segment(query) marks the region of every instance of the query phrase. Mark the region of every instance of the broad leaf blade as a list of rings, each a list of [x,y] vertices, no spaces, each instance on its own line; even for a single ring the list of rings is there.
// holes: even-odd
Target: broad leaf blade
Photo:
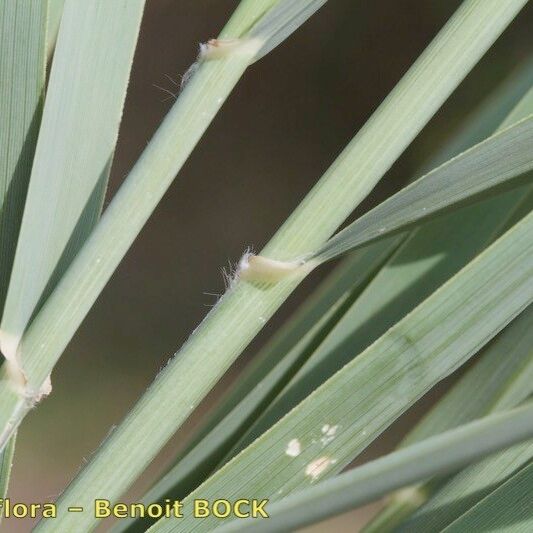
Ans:
[[[487,347],[479,361],[466,373],[402,441],[401,446],[406,446],[434,435],[489,413],[500,411],[514,407],[527,398],[533,391],[533,308],[529,307],[518,317]]]
[[[407,435],[400,443],[400,447],[407,446],[489,413],[513,407],[528,397],[533,392],[533,307],[530,306],[503,331],[486,349],[481,357]],[[447,479],[437,478],[417,487],[402,491],[392,496],[389,505],[372,521],[365,528],[366,533],[392,531],[396,526],[420,507],[445,483]],[[509,461],[513,462],[516,454],[515,450],[511,450],[503,457],[489,460],[492,466],[488,469],[479,466],[458,475],[442,492],[461,491],[457,498],[447,496],[447,501],[454,499],[462,502],[463,509],[482,497],[479,490],[483,488],[483,483],[478,481],[482,471],[490,471],[492,477],[486,479],[486,486],[490,486],[495,480],[495,474],[505,468],[509,468]],[[450,507],[444,506],[443,516],[450,515]],[[408,522],[412,528],[418,521]],[[456,513],[462,508],[458,503]],[[518,462],[523,454],[519,451]],[[500,465],[494,468],[496,461]]]
[[[466,512],[531,460],[533,456],[533,441],[514,446],[507,450],[463,470],[454,476],[446,483],[423,505],[410,517],[399,525],[394,531],[405,533],[423,533],[436,530],[440,531]]]

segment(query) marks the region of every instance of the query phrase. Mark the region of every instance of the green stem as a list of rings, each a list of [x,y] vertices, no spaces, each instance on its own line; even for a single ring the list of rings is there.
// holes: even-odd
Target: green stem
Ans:
[[[381,106],[263,251],[265,256],[286,259],[313,249],[325,241],[369,192],[523,6],[527,0],[467,0],[452,18]],[[89,509],[97,497],[116,498],[130,485],[197,405],[301,280],[291,279],[272,285],[237,282],[196,330],[178,354],[161,373],[117,430],[104,444],[58,502],[59,517],[52,522],[42,522],[38,530],[68,531],[94,526],[96,520],[90,511],[76,516],[65,511],[69,505],[80,505]],[[120,218],[120,227],[112,223],[114,210],[101,223],[28,332],[24,352],[31,357],[28,368],[33,379],[44,379],[124,253],[121,244],[126,222],[140,220],[133,207],[124,204],[126,216]],[[212,92],[213,82],[229,84],[223,75],[227,70],[242,70],[244,59],[227,59],[199,74],[185,98],[195,98],[207,80]],[[193,126],[192,135],[199,131],[189,111],[180,123],[186,144],[191,135],[187,128]],[[144,156],[139,163],[145,172],[154,172],[146,166]],[[143,199],[132,194],[130,199],[142,203]],[[212,70],[218,70],[214,80]],[[108,475],[112,465],[113,476]]]
[[[243,52],[215,60],[204,60],[159,128],[78,255],[22,338],[20,352],[27,381],[24,393],[12,385],[11,377],[4,365],[0,382],[0,446],[4,447],[10,436],[38,398],[42,387],[67,344],[155,207],[247,67],[254,58],[253,50],[248,49]],[[245,1],[240,5],[230,22],[231,30],[237,38],[246,29],[254,12],[262,14],[273,3],[267,0],[256,3]],[[228,38],[232,33],[226,28],[223,33]]]

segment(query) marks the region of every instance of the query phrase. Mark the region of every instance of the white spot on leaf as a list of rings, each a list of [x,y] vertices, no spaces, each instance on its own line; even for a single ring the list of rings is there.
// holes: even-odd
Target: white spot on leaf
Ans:
[[[323,446],[325,446],[331,442],[335,437],[338,429],[340,427],[337,425],[331,426],[327,424],[322,427],[322,432],[323,436],[321,438],[321,442]]]
[[[328,467],[336,462],[336,461],[327,456],[323,456],[316,459],[307,465],[305,470],[305,474],[310,477],[311,477],[311,481],[315,481]]]
[[[292,439],[288,444],[285,452],[287,456],[296,457],[301,453],[301,445],[298,439]]]

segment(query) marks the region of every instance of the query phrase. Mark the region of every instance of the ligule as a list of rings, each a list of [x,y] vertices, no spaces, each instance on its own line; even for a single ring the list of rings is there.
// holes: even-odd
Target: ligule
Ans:
[[[237,272],[237,277],[245,281],[270,284],[279,282],[285,279],[293,277],[304,277],[310,273],[319,263],[315,261],[296,260],[292,261],[283,261],[272,259],[259,255],[245,254],[240,261]]]
[[[255,56],[263,44],[261,40],[248,38],[244,38],[242,39],[212,39],[200,45],[200,52],[199,59],[204,61],[227,58],[227,57],[237,55],[242,55],[251,57]]]

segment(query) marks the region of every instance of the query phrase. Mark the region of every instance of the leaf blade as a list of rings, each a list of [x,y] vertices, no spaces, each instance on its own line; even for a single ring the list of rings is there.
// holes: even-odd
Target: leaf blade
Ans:
[[[514,475],[492,493],[486,497],[474,507],[445,529],[446,533],[458,533],[462,531],[483,531],[494,530],[526,533],[531,530],[533,519],[530,503],[530,489],[533,482],[533,464],[529,464]]]
[[[283,354],[292,359],[295,347],[308,331],[306,324],[313,324],[354,282],[357,287],[370,268],[361,264],[357,254],[366,254],[385,242],[379,241],[358,251],[334,272],[306,302],[300,312],[290,320],[258,356],[223,399],[224,403],[219,406],[178,459],[175,465],[150,490],[142,500],[148,502],[161,501],[166,497],[178,498],[195,488],[193,484],[185,484],[185,472],[191,470],[203,472],[208,469],[198,460],[202,449],[215,449],[221,464],[223,455],[227,461],[243,445],[235,446],[241,438],[234,437],[234,447],[232,451],[221,445],[219,439],[213,436],[213,431],[230,433],[232,427],[251,426],[260,415],[258,410],[246,423],[242,416],[254,404],[252,389],[275,391],[273,382],[281,379],[272,368],[280,369],[285,363],[285,358],[279,359]],[[533,82],[533,62],[523,64],[470,114],[460,129],[432,158],[433,164],[425,165],[431,168],[457,154],[483,138],[503,120],[508,113],[511,124],[527,113],[527,109],[516,116],[513,108]],[[390,255],[400,244],[401,238],[393,238],[385,255]],[[116,528],[121,530],[128,525],[121,521]],[[214,454],[210,454],[209,461],[213,465]],[[187,455],[194,448],[193,455]],[[288,379],[285,373],[282,380]]]
[[[0,308],[3,309],[19,231],[41,117],[44,94],[47,2],[19,2],[15,0],[5,0],[0,8],[0,47],[2,51],[0,58],[0,186],[1,195],[0,216]]]
[[[497,133],[444,164],[400,191],[361,217],[332,238],[310,258],[321,262],[329,260],[372,241],[406,229],[446,210],[459,208],[467,200],[471,201],[495,189],[533,169],[533,159],[530,148],[533,143],[533,115],[530,115],[517,123]],[[525,183],[532,184],[532,176],[527,175]]]
[[[484,415],[513,407],[528,397],[532,391],[533,365],[533,332],[532,328],[533,308],[529,307],[504,330],[485,350],[481,357],[403,439],[399,446],[404,447]],[[491,465],[488,469],[480,465],[459,474],[450,482],[442,478],[433,479],[405,492],[401,491],[391,497],[388,506],[364,528],[365,533],[391,531],[404,521],[406,529],[424,527],[423,519],[409,517],[429,499],[440,492],[439,501],[433,500],[431,507],[439,507],[439,502],[446,502],[445,515],[450,516],[449,501],[455,499],[462,502],[461,507],[466,508],[478,498],[484,483],[477,480],[483,471],[489,471],[494,475],[485,482],[488,487],[498,480],[495,473],[512,467],[516,452],[510,449],[505,458],[497,457],[490,460]],[[461,496],[444,496],[444,492],[450,495],[452,490]],[[518,462],[523,454],[518,451]],[[427,514],[423,510],[419,516]],[[449,487],[441,490],[442,485]]]
[[[457,469],[533,436],[533,404],[502,413],[494,414],[411,445],[365,464],[345,473],[299,492],[275,504],[268,509],[269,518],[263,520],[249,519],[233,521],[219,528],[220,532],[247,531],[252,529],[263,533],[300,528],[373,501],[393,490],[434,475],[440,475]],[[461,522],[462,531],[476,531],[480,529],[465,527]]]
[[[90,232],[100,213],[116,139],[143,8],[144,0],[108,2],[83,2],[68,0],[65,5],[60,33],[53,63],[29,187],[1,327],[4,355],[13,358],[18,342],[42,299],[52,288]],[[98,29],[101,47],[94,47],[94,27]],[[83,131],[87,138],[86,142],[79,142],[78,131]]]
[[[319,459],[327,458],[326,467],[321,469],[321,477],[328,477],[342,469],[394,420],[437,382],[452,372],[533,301],[533,243],[528,235],[533,228],[532,213],[502,237],[361,354],[303,401],[279,422],[215,474],[185,500],[200,497],[208,499],[222,495],[229,499],[239,494],[260,498],[280,499],[280,492],[287,494],[307,485],[313,480],[311,466]],[[193,531],[200,525],[186,516],[178,522],[162,519],[150,530],[156,532]],[[323,447],[319,439],[323,423],[340,427],[337,436]],[[285,444],[297,437],[303,446],[300,455],[294,458],[285,454]],[[201,528],[216,526],[216,519],[205,518],[202,522]]]

